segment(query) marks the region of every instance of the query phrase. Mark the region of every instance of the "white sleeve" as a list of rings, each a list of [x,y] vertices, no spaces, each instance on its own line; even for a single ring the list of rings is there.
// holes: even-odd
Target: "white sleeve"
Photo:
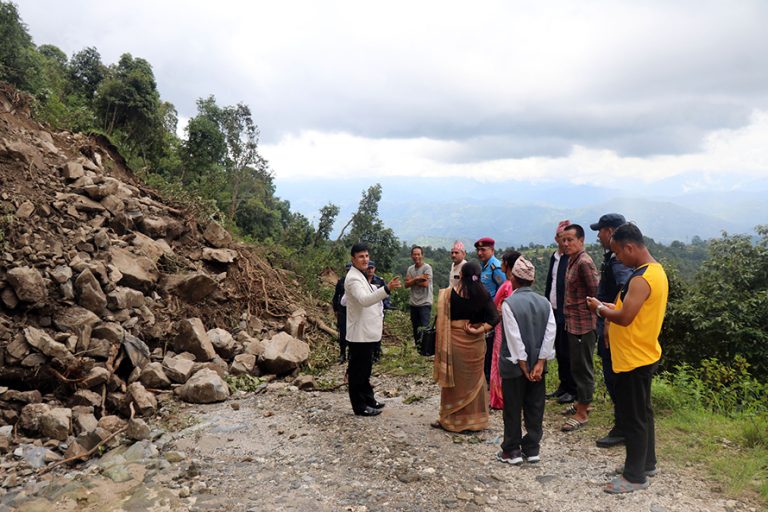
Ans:
[[[344,307],[348,306],[347,305],[347,302],[346,293],[341,297],[340,301],[340,305]]]
[[[510,360],[515,364],[521,360],[527,361],[527,355],[519,329],[519,327],[513,314],[507,303],[503,303],[502,308],[503,327],[506,338],[507,345],[510,353]]]
[[[545,359],[550,360],[555,358],[555,352],[554,345],[556,334],[556,323],[553,310],[550,308],[549,316],[539,356],[539,359]]]
[[[386,289],[383,287],[372,292],[369,284],[359,279],[347,279],[345,282],[345,290],[346,294],[356,300],[362,307],[369,307],[381,301],[387,297]]]

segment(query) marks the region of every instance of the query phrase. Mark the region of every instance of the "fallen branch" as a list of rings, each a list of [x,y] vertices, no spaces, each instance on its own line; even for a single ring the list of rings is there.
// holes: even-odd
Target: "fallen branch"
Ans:
[[[42,468],[38,471],[38,476],[46,473],[61,465],[76,461],[81,459],[86,460],[104,445],[117,436],[127,431],[127,426],[114,432],[100,442],[90,450],[84,453],[61,460]]]
[[[326,324],[321,320],[311,316],[308,316],[307,319],[309,322],[322,331],[334,337],[339,337],[339,332]]]

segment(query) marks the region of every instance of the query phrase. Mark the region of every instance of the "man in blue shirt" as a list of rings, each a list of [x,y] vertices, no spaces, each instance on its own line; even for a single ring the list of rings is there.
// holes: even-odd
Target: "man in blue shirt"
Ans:
[[[605,251],[601,271],[597,299],[602,302],[615,303],[617,295],[632,274],[632,270],[619,261],[611,250],[610,245],[611,238],[616,228],[626,223],[625,217],[617,213],[608,213],[600,217],[598,222],[590,225],[591,230],[598,231],[597,237]],[[604,319],[598,316],[597,323],[597,350],[602,360],[604,381],[610,397],[614,404],[614,416],[616,415],[615,400],[616,375],[612,368],[610,349],[606,339],[604,324]],[[619,424],[615,417],[614,426],[607,435],[595,441],[598,447],[607,448],[624,444],[624,434],[615,426]]]
[[[482,268],[481,273],[481,281],[490,295],[491,299],[494,299],[499,287],[507,279],[501,268],[501,261],[494,256],[495,244],[495,240],[489,237],[485,237],[476,241],[474,245],[476,249]],[[486,334],[486,349],[484,365],[484,371],[487,383],[490,383],[490,375],[493,350],[493,345],[495,334],[495,329],[492,330]]]

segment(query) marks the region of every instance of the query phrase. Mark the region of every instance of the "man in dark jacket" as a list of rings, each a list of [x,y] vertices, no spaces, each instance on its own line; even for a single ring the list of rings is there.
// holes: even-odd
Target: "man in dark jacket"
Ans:
[[[590,228],[594,231],[598,231],[597,236],[605,252],[602,265],[597,298],[600,302],[614,303],[619,292],[632,274],[632,270],[619,261],[611,250],[610,246],[611,238],[616,228],[626,223],[625,216],[615,213],[610,213],[601,216],[597,223],[591,224]],[[615,387],[616,375],[613,371],[611,363],[611,352],[605,335],[604,318],[597,317],[597,350],[602,360],[604,381],[610,397],[614,405],[614,425],[607,435],[595,441],[598,447],[606,448],[624,444],[624,435],[617,427],[619,421],[615,418],[616,412],[616,394]]]
[[[564,220],[559,223],[556,231],[555,240],[558,245],[557,250],[551,255],[548,274],[546,280],[544,296],[549,300],[554,311],[556,322],[556,331],[555,346],[558,369],[559,385],[556,391],[549,395],[550,398],[557,398],[558,402],[562,404],[574,402],[576,393],[576,385],[571,372],[571,366],[567,336],[565,330],[564,305],[565,281],[565,275],[568,265],[568,255],[564,253],[561,241],[561,235],[566,226],[570,224],[570,220]]]
[[[332,299],[332,307],[337,319],[337,326],[339,333],[339,343],[340,353],[338,361],[342,365],[347,359],[346,322],[346,307],[341,304],[341,300],[344,295],[344,285],[345,279],[344,277],[351,267],[351,263],[347,263],[345,267],[345,273],[336,283],[334,295]]]
[[[502,303],[503,331],[499,362],[499,372],[502,379],[504,434],[501,450],[497,455],[497,460],[514,465],[522,464],[524,456],[530,464],[540,461],[540,443],[543,433],[542,425],[545,405],[545,384],[546,360],[554,358],[554,344],[556,325],[553,311],[548,300],[530,289],[536,274],[532,263],[521,256],[507,274],[512,284],[513,293]],[[522,435],[521,412],[525,423],[526,435]]]

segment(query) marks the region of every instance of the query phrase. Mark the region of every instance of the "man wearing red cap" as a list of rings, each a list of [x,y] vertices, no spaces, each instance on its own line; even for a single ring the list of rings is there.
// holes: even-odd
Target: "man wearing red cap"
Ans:
[[[501,269],[501,261],[494,256],[495,244],[495,240],[489,237],[485,237],[476,241],[474,245],[476,249],[482,268],[481,273],[481,282],[489,293],[492,300],[495,298],[496,293],[503,282],[506,281],[506,277]],[[484,371],[487,383],[490,383],[490,375],[492,360],[495,332],[491,330],[486,336],[486,349]]]

